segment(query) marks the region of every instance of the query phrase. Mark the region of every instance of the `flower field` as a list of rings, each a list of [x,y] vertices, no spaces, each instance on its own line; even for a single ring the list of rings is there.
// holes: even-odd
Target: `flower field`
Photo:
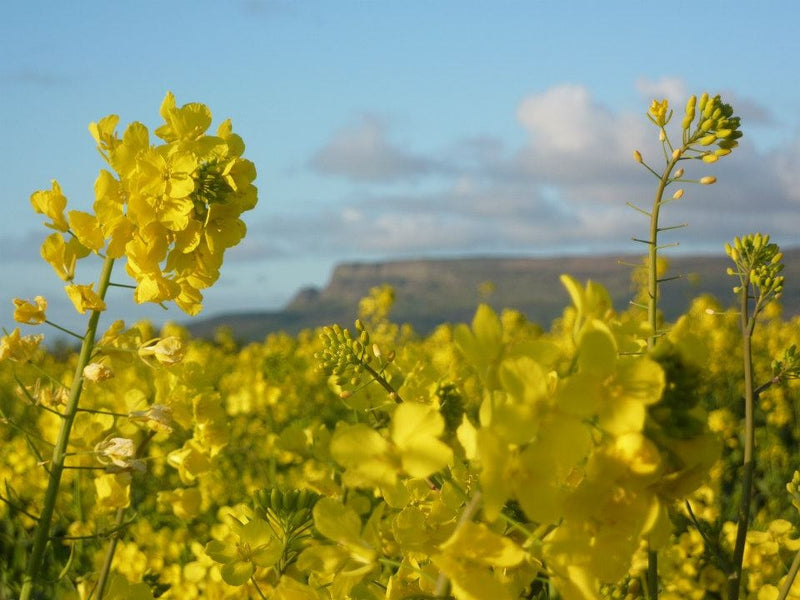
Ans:
[[[633,156],[659,179],[655,206],[645,213],[653,223],[647,258],[635,276],[641,291],[627,312],[615,313],[606,290],[594,283],[561,277],[572,302],[547,330],[517,312],[478,305],[471,324],[444,324],[425,337],[391,320],[392,289],[378,288],[361,301],[357,320],[291,336],[279,334],[243,347],[222,330],[214,340],[193,339],[178,325],[100,323],[112,277],[114,259],[124,260],[135,302],[174,302],[189,315],[200,311],[202,294],[217,279],[224,251],[246,236],[241,214],[256,205],[255,167],[242,157],[244,145],[226,120],[213,136],[205,133],[212,116],[202,104],[178,106],[169,94],[161,108],[160,145],[151,145],[146,128],[134,122],[119,139],[113,115],[90,128],[112,171],[102,171],[95,187],[94,213],[69,211],[57,185],[32,197],[34,207],[54,230],[41,247],[79,313],[89,313],[78,351],[46,351],[41,336],[7,332],[0,342],[0,598],[132,599],[208,598],[472,600],[636,598],[762,600],[800,597],[800,583],[792,583],[800,562],[800,351],[800,318],[784,319],[780,311],[782,254],[766,235],[746,235],[725,248],[731,259],[731,298],[700,297],[676,323],[663,323],[656,304],[665,266],[657,252],[658,214],[666,186],[681,182],[713,185],[713,176],[684,181],[680,160],[708,167],[735,148],[739,124],[730,107],[706,95],[687,102],[680,143],[673,146],[665,130],[672,114],[666,102],[654,102],[648,114],[665,146],[662,173]],[[15,321],[45,327],[47,301],[15,300]],[[75,284],[75,263],[86,258],[102,263],[96,284]]]

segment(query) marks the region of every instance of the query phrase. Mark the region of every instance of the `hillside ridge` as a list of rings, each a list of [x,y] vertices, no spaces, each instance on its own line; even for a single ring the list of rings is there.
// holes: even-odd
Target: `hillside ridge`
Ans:
[[[236,339],[245,342],[263,340],[268,334],[280,331],[295,334],[302,330],[336,322],[348,327],[355,320],[359,300],[368,294],[371,288],[384,284],[394,286],[396,299],[391,318],[396,322],[409,323],[420,333],[426,333],[444,322],[469,322],[479,302],[487,302],[498,310],[509,308],[520,310],[530,320],[547,328],[569,303],[568,294],[559,281],[559,275],[566,273],[583,282],[590,279],[606,286],[617,310],[624,310],[634,294],[631,263],[642,261],[638,256],[603,255],[599,256],[523,257],[483,257],[394,260],[379,262],[349,262],[336,265],[329,281],[323,288],[307,287],[298,291],[282,310],[224,314],[193,322],[187,326],[192,334],[201,337],[211,337],[220,326],[229,327]],[[702,294],[712,294],[726,306],[733,304],[732,288],[736,281],[725,273],[730,261],[726,256],[686,255],[669,258],[669,275],[681,275],[680,279],[666,283],[661,288],[661,306],[667,319],[673,320],[687,309],[692,299]],[[800,247],[784,251],[786,284],[783,298],[784,316],[800,315]],[[488,282],[494,290],[489,294],[484,293]]]

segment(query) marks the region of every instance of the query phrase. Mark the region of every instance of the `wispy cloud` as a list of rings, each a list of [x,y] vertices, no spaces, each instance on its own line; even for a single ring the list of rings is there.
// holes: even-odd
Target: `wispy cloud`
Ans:
[[[368,181],[388,181],[409,180],[441,169],[442,165],[435,159],[415,154],[404,150],[389,139],[387,124],[381,119],[373,115],[362,115],[357,122],[336,132],[331,140],[312,157],[309,163],[314,170],[322,174],[342,176],[353,180]]]
[[[0,80],[5,82],[10,85],[17,85],[41,87],[57,87],[69,83],[69,78],[65,76],[48,71],[36,68],[27,68],[23,67],[12,71],[7,71],[0,73]]]

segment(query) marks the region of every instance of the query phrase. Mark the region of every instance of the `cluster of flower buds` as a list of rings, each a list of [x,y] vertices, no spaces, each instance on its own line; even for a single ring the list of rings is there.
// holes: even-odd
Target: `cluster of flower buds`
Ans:
[[[738,276],[740,280],[740,285],[733,288],[736,294],[746,292],[751,285],[759,292],[757,297],[759,304],[764,304],[771,300],[780,298],[783,292],[784,276],[780,275],[784,267],[781,261],[784,255],[779,249],[778,245],[769,241],[769,236],[758,233],[748,235],[741,238],[735,238],[733,245],[725,244],[726,254],[735,262],[736,269],[728,268],[728,274]]]
[[[270,522],[272,516],[289,526],[285,529],[297,529],[306,521],[311,519],[311,512],[315,503],[319,499],[320,495],[308,489],[283,491],[276,487],[257,490],[254,495],[254,507],[258,515]]]
[[[257,490],[254,495],[254,507],[256,514],[267,522],[283,543],[283,568],[294,562],[305,547],[313,532],[313,509],[320,495],[307,489],[282,491],[276,487]]]
[[[733,115],[733,108],[728,104],[723,103],[719,95],[711,97],[704,92],[698,100],[696,96],[692,95],[687,102],[682,126],[684,133],[684,144],[689,145],[696,143],[703,147],[717,145],[717,149],[704,151],[701,156],[702,160],[708,163],[715,162],[720,157],[729,154],[738,144],[738,139],[743,136],[740,127],[740,118]],[[692,132],[692,125],[698,115],[696,127]]]
[[[320,336],[324,347],[323,351],[317,354],[316,358],[320,360],[322,369],[328,374],[334,376],[334,382],[339,386],[351,385],[356,387],[360,382],[363,373],[374,359],[380,360],[380,369],[394,359],[394,351],[385,355],[377,344],[370,344],[370,336],[360,319],[355,321],[355,327],[358,337],[354,338],[348,329],[342,329],[338,324],[324,328]]]

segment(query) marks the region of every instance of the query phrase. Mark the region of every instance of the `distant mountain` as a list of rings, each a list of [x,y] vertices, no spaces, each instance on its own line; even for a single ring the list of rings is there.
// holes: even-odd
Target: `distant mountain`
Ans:
[[[328,284],[323,289],[309,288],[300,290],[283,310],[268,312],[231,313],[191,323],[187,328],[198,337],[211,337],[219,326],[230,327],[235,338],[244,342],[263,340],[269,333],[283,331],[293,334],[305,329],[333,323],[350,326],[356,317],[358,302],[375,286],[387,284],[394,286],[396,297],[392,318],[395,322],[411,324],[417,332],[427,333],[443,322],[469,322],[479,302],[486,301],[497,309],[512,308],[520,310],[531,320],[546,327],[561,314],[570,299],[559,281],[560,274],[567,273],[581,281],[592,279],[607,287],[617,310],[624,310],[634,294],[631,263],[640,263],[641,257],[589,256],[552,258],[470,258],[403,260],[374,263],[346,263],[336,267]],[[674,319],[684,312],[693,298],[706,293],[716,296],[725,306],[733,304],[732,288],[736,281],[725,273],[731,262],[727,257],[695,255],[669,258],[669,275],[681,275],[679,279],[661,285],[661,307],[668,319]],[[784,252],[786,283],[783,302],[785,316],[800,315],[800,247]]]

